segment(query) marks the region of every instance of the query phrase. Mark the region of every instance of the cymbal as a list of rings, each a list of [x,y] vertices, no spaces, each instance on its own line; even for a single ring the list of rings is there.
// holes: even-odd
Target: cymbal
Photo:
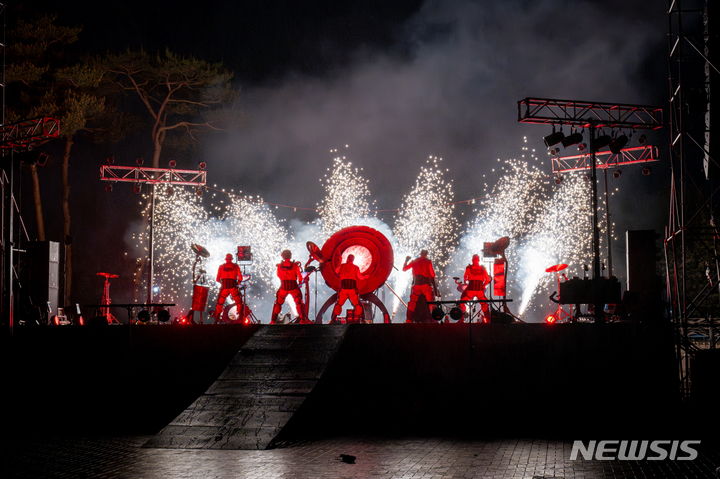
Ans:
[[[197,255],[202,256],[200,257],[208,258],[210,255],[209,251],[204,247],[198,244],[192,243],[191,246],[192,251]]]
[[[324,264],[325,260],[325,259],[322,254],[320,249],[315,243],[311,241],[307,241],[306,246],[311,256],[319,262]]]
[[[99,276],[107,278],[119,278],[119,275],[115,274],[108,273],[104,272],[97,272],[96,275]]]
[[[560,263],[562,264],[557,264],[547,268],[545,271],[548,273],[558,272],[563,270],[567,268],[569,264]]]

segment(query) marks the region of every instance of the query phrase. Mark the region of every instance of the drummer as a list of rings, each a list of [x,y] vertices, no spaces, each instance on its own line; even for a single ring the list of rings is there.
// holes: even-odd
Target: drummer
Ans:
[[[462,292],[460,300],[463,301],[473,300],[476,298],[481,301],[481,308],[483,317],[482,322],[487,324],[490,319],[490,312],[485,293],[485,289],[492,279],[484,266],[480,262],[480,258],[478,254],[472,255],[472,263],[467,266],[464,275],[464,280],[467,286]],[[465,318],[466,308],[466,303],[460,303],[459,307],[463,312]]]

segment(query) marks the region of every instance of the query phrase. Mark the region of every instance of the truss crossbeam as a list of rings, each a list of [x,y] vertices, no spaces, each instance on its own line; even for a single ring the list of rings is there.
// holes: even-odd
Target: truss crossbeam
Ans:
[[[143,184],[163,184],[183,186],[206,186],[206,170],[188,170],[157,168],[105,165],[104,164],[101,168],[101,181],[116,182],[138,183]]]
[[[648,145],[623,149],[617,155],[608,150],[604,151],[600,151],[596,153],[596,168],[603,169],[614,168],[634,164],[654,162],[659,160],[659,153],[657,147]],[[588,153],[577,155],[551,158],[553,173],[564,173],[577,171],[590,170],[592,166],[592,155]]]
[[[31,148],[51,139],[60,137],[60,124],[59,120],[49,117],[43,117],[41,118],[21,121],[16,123],[0,126],[0,148],[4,150],[23,150]]]
[[[647,129],[657,130],[663,127],[663,111],[661,107],[644,105],[622,104],[539,98],[526,98],[518,101],[518,121],[524,123],[559,125],[570,125],[581,127]]]

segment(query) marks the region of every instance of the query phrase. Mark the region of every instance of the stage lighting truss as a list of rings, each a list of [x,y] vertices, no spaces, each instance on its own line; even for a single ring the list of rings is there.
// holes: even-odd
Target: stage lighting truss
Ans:
[[[572,125],[585,128],[592,126],[596,128],[660,129],[663,124],[662,108],[657,106],[607,103],[569,100],[538,98],[526,98],[518,102],[518,122],[527,123],[557,125]]]
[[[608,150],[596,152],[596,168],[601,169],[614,169],[626,165],[655,162],[659,160],[659,152],[657,147],[649,145],[622,149],[619,153],[615,154]],[[552,166],[552,172],[555,174],[586,170],[590,170],[592,165],[592,155],[588,153],[577,155],[551,158]]]
[[[22,151],[29,150],[49,140],[60,137],[60,120],[49,117],[43,117],[35,119],[22,121],[6,125],[0,126],[0,147],[3,155],[10,151]]]
[[[200,187],[206,185],[207,177],[207,171],[203,170],[183,170],[172,168],[154,168],[135,166],[126,166],[104,165],[101,168],[101,181],[114,182],[123,182],[145,184],[162,184],[184,186],[195,186]]]

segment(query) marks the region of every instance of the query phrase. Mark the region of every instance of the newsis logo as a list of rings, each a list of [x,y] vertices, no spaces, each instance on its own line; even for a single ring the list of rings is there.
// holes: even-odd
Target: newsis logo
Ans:
[[[681,461],[694,460],[699,456],[695,446],[699,446],[700,440],[605,440],[597,441],[593,440],[586,443],[579,440],[574,440],[570,460],[578,460],[579,455],[585,460],[676,460]]]

